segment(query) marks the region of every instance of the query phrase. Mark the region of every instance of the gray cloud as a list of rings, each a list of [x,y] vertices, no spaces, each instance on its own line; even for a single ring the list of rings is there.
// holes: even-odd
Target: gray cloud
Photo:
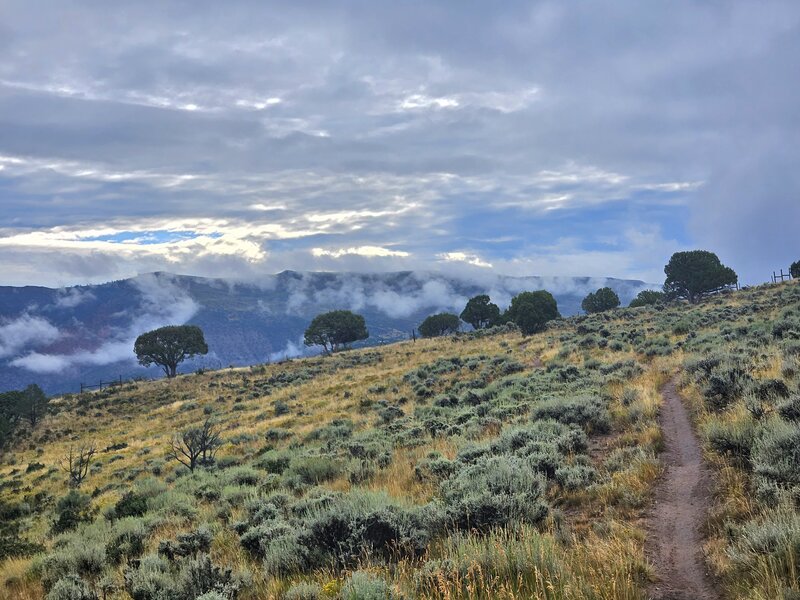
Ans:
[[[139,3],[129,6],[17,1],[0,7],[0,43],[7,60],[0,64],[0,200],[4,208],[0,250],[11,283],[69,283],[107,279],[156,269],[245,277],[286,268],[317,269],[435,267],[440,253],[467,252],[498,268],[560,269],[525,273],[659,277],[670,251],[698,246],[717,251],[748,279],[763,280],[771,269],[796,258],[781,240],[797,217],[798,180],[793,174],[800,152],[790,138],[800,124],[797,96],[800,8],[791,0],[752,3],[638,2],[564,3],[360,2],[235,2],[221,12],[215,2]],[[144,250],[131,244],[115,247],[35,246],[12,237],[27,232],[65,233],[107,229],[159,228],[178,219],[213,219],[223,239],[215,245]],[[312,254],[314,247],[330,250],[376,245],[410,253],[406,259]],[[644,253],[630,232],[650,232],[655,227],[657,252]],[[340,222],[308,221],[308,216],[340,211],[363,211]],[[255,229],[231,245],[229,230],[245,224]],[[260,256],[237,245],[246,239],[262,249]],[[762,215],[785,215],[777,230]],[[387,206],[412,208],[394,215],[380,214]],[[513,237],[514,243],[487,243],[478,239]],[[281,236],[257,228],[280,224]],[[480,237],[470,227],[470,218],[483,225]]]

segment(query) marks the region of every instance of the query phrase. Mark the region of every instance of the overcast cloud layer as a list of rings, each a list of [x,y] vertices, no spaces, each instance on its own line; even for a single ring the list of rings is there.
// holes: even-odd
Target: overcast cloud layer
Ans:
[[[759,282],[800,257],[797,228],[800,223],[800,60],[800,5],[796,2],[468,2],[126,2],[4,1],[0,13],[0,284],[62,285],[103,281],[158,270],[222,277],[252,277],[289,268],[306,270],[489,269],[512,275],[588,275],[663,280],[663,265],[673,251],[698,247],[714,250],[748,282]],[[15,330],[3,331],[0,353],[19,342]]]

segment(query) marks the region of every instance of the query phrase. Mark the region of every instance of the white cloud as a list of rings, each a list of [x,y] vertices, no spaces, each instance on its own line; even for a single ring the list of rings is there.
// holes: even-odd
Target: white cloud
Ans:
[[[59,330],[44,318],[25,314],[15,319],[0,320],[0,358],[12,357],[20,351],[30,347],[44,346],[55,342],[60,336]]]
[[[283,349],[270,354],[269,359],[270,362],[275,362],[291,358],[300,357],[309,354],[309,349],[304,344],[303,338],[302,337],[295,341],[289,340]]]
[[[283,99],[276,97],[270,97],[263,100],[253,100],[239,99],[234,103],[238,107],[259,110],[263,110],[269,107],[277,105],[281,103]]]
[[[163,326],[184,324],[195,315],[200,308],[187,292],[178,286],[170,276],[150,274],[138,277],[131,281],[140,296],[138,307],[129,316],[129,324],[122,329],[114,331],[95,348],[67,353],[44,353],[32,351],[11,361],[10,364],[33,372],[46,373],[55,373],[79,365],[107,365],[122,361],[134,361],[133,347],[136,337],[142,333]],[[43,332],[53,335],[52,331],[44,327]],[[17,345],[15,350],[20,350],[25,346]],[[0,328],[0,342],[2,339],[2,328]]]
[[[249,206],[251,209],[259,211],[279,211],[286,210],[286,205],[282,204],[272,204],[258,203],[254,203]]]
[[[321,248],[314,248],[310,251],[314,257],[325,257],[340,258],[344,256],[351,255],[361,256],[370,258],[377,257],[406,257],[410,256],[409,252],[388,249],[380,246],[362,246],[358,247],[342,248],[334,250],[330,250]]]
[[[331,309],[346,309],[357,311],[370,307],[376,309],[393,318],[403,318],[425,308],[448,310],[453,310],[464,305],[466,298],[452,289],[448,280],[435,274],[420,273],[412,275],[410,280],[401,280],[393,286],[388,286],[370,276],[350,273],[337,273],[327,278],[325,287],[321,289],[315,287],[316,280],[313,275],[302,275],[289,283],[289,297],[285,308],[289,314],[302,315],[308,311],[322,308]]]
[[[392,290],[379,290],[367,298],[367,304],[373,306],[393,318],[406,317],[424,308],[430,307],[434,309],[453,310],[464,306],[467,299],[463,296],[454,292],[446,281],[434,279],[423,284],[420,291],[414,294],[399,293]]]
[[[448,262],[463,262],[474,266],[486,268],[491,268],[493,265],[474,254],[462,252],[447,252],[438,254],[437,256],[440,260]]]
[[[72,287],[70,288],[64,288],[60,289],[55,303],[56,307],[63,308],[73,308],[87,301],[95,299],[94,295],[91,291],[83,289],[79,287]]]
[[[37,352],[30,352],[29,354],[15,359],[9,363],[10,365],[28,370],[32,372],[46,374],[62,372],[73,363],[70,359],[61,355],[53,355],[41,354]]]
[[[460,104],[455,98],[449,97],[431,97],[424,94],[411,94],[403,99],[399,104],[399,108],[402,110],[427,109],[433,108],[436,109],[444,109],[457,108]]]

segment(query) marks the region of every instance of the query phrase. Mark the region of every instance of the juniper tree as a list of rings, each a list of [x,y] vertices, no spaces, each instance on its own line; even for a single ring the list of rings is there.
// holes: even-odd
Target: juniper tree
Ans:
[[[304,345],[309,346],[322,346],[325,353],[329,354],[338,350],[348,348],[353,342],[367,339],[369,336],[364,317],[347,310],[336,310],[316,316],[306,330],[304,336]]]
[[[163,369],[168,378],[175,377],[178,365],[185,360],[194,356],[207,354],[209,350],[200,327],[189,325],[182,326],[167,326],[140,335],[135,342],[134,351],[140,364],[146,367],[155,364]]]
[[[732,269],[722,264],[716,254],[708,251],[697,250],[691,251],[674,253],[665,267],[666,280],[664,286],[664,291],[668,299],[685,299],[694,304],[703,298],[738,282],[738,277]]]
[[[469,300],[460,315],[460,319],[468,323],[476,330],[488,327],[496,323],[500,315],[500,311],[498,306],[490,301],[490,297],[485,294],[473,297]]]

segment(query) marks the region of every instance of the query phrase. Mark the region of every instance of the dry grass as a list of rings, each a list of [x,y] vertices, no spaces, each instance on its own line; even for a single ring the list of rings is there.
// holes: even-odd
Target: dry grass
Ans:
[[[294,373],[317,363],[300,360],[255,370],[237,369],[178,377],[174,380],[136,384],[115,392],[102,409],[102,393],[89,394],[83,399],[64,399],[57,402],[62,412],[47,418],[41,428],[63,433],[37,450],[23,447],[14,449],[14,460],[0,470],[5,476],[33,461],[55,466],[71,445],[91,440],[100,449],[125,441],[127,448],[99,453],[100,470],[91,475],[88,486],[110,489],[94,498],[95,505],[102,508],[118,501],[122,491],[113,484],[150,460],[160,465],[162,478],[170,476],[176,466],[168,461],[166,450],[173,431],[196,422],[207,406],[217,415],[226,436],[251,436],[255,441],[225,448],[219,455],[247,456],[259,448],[267,429],[279,427],[289,428],[297,440],[335,418],[350,418],[358,428],[370,426],[370,420],[360,412],[360,400],[377,396],[369,390],[375,386],[388,389],[380,395],[390,398],[412,397],[410,386],[401,379],[406,372],[445,356],[507,355],[531,368],[540,368],[560,352],[552,337],[526,339],[512,334],[455,344],[448,340],[426,340],[380,348],[380,363],[345,369],[280,389],[267,396],[246,393],[279,372]],[[424,591],[419,597],[436,598],[643,598],[635,582],[644,567],[640,538],[629,535],[622,538],[574,540],[569,551],[557,549],[561,570],[557,576],[531,571],[515,582],[470,570],[469,593]],[[398,450],[389,466],[376,472],[367,489],[385,491],[391,496],[419,503],[432,499],[436,488],[416,478],[413,466],[433,450],[451,459],[459,448],[449,439],[437,438],[420,447]],[[212,554],[223,564],[256,574],[245,598],[277,598],[288,587],[288,581],[266,580],[230,531],[221,530],[215,538]],[[42,588],[26,574],[30,561],[6,561],[2,566],[5,578],[17,582],[7,588],[17,598],[42,598]],[[64,475],[59,472],[40,480],[24,475],[24,484],[32,494],[43,489],[57,497],[68,491]],[[658,376],[650,371],[634,384],[642,390],[641,410],[648,419],[654,418]],[[650,473],[627,474],[611,484],[620,493],[624,488],[641,495],[654,476]],[[158,539],[173,538],[187,526],[167,523],[151,536],[150,551],[156,550]],[[634,432],[618,432],[626,444],[651,443],[655,434],[646,427]],[[46,524],[39,522],[25,533],[49,544]],[[272,405],[279,400],[293,406],[292,415],[270,416]],[[408,589],[414,573],[402,573],[395,578],[397,586]],[[344,477],[329,483],[333,489],[346,490],[351,485]],[[334,574],[322,572],[311,576],[322,583],[335,579]],[[610,502],[611,493],[594,497],[592,502]],[[498,560],[503,560],[501,546],[495,545]],[[606,358],[617,360],[629,357],[630,353]],[[571,356],[568,362],[581,363],[580,356]]]
[[[32,559],[28,558],[8,558],[0,564],[0,597],[10,600],[40,600],[44,595],[44,591],[41,585],[29,573]]]
[[[604,460],[618,448],[660,449],[664,443],[657,422],[662,386],[678,371],[685,357],[680,351],[668,357],[643,360],[628,344],[624,350],[579,347],[573,325],[567,324],[531,338],[508,334],[475,339],[439,339],[400,343],[341,355],[340,368],[329,368],[339,358],[299,360],[249,369],[231,369],[132,385],[110,392],[98,392],[54,401],[61,411],[46,418],[35,435],[13,449],[0,468],[0,477],[9,480],[18,475],[18,491],[4,492],[11,501],[44,491],[57,498],[67,491],[66,478],[60,470],[48,475],[71,446],[92,441],[100,450],[96,463],[100,468],[87,480],[86,491],[98,488],[92,504],[102,509],[115,503],[132,482],[158,471],[160,480],[173,480],[177,465],[166,457],[168,442],[175,430],[195,424],[209,410],[218,419],[225,438],[239,440],[222,448],[218,457],[234,456],[245,463],[264,448],[266,431],[277,427],[290,430],[292,438],[272,444],[280,449],[302,441],[312,432],[338,418],[350,419],[357,430],[373,428],[376,418],[374,403],[383,398],[410,414],[415,408],[413,387],[402,378],[407,372],[446,357],[505,356],[533,371],[553,365],[583,367],[591,360],[606,365],[635,358],[646,367],[642,375],[610,383],[605,390],[613,425],[612,432],[593,438],[590,456],[604,477],[598,485],[571,493],[556,489],[551,500],[565,511],[559,526],[543,532],[530,528],[497,531],[487,536],[450,537],[431,547],[427,559],[450,561],[421,586],[420,561],[400,561],[390,569],[366,562],[362,567],[377,570],[410,597],[437,599],[643,599],[650,574],[643,552],[644,534],[638,525],[662,469],[657,461],[643,460],[613,474],[604,471]],[[453,459],[463,438],[427,438],[422,446],[396,449],[390,463],[361,486],[403,501],[421,505],[436,496],[436,485],[418,480],[414,466],[431,451]],[[709,521],[710,538],[705,549],[717,573],[728,574],[733,569],[720,533],[727,520],[743,521],[757,514],[745,474],[711,455],[717,474],[716,502]],[[267,578],[230,529],[218,526],[212,549],[213,559],[236,570],[249,571],[254,578],[243,598],[279,598],[293,580]],[[23,600],[42,599],[43,589],[29,574],[29,559],[10,559],[0,565],[0,596]],[[690,383],[681,389],[700,428],[711,419],[741,419],[743,407],[739,405],[722,417],[706,413],[699,388]],[[51,544],[47,518],[30,518],[25,533],[34,541]],[[299,376],[316,368],[323,371],[313,377],[266,391],[267,382],[276,375]],[[173,538],[191,525],[166,523],[150,539],[149,550],[156,550],[158,539]],[[323,570],[303,576],[335,590],[346,574]],[[771,353],[759,367],[758,377],[780,377],[781,357]],[[654,328],[660,313],[640,310],[635,327]],[[768,590],[777,589],[769,571],[776,566],[764,561],[758,576]],[[200,503],[198,521],[216,522],[213,505]],[[449,372],[440,377],[443,388],[471,375]],[[343,474],[327,484],[332,489],[349,490],[351,483]],[[25,474],[28,463],[42,462],[47,469]],[[279,402],[289,405],[290,414],[276,415],[274,407]],[[235,506],[231,519],[242,518],[243,509]],[[123,442],[128,446],[106,452],[105,448]],[[687,336],[669,334],[674,342],[684,342]],[[347,357],[362,360],[361,364],[346,365]],[[493,438],[500,430],[490,430],[484,436]]]

